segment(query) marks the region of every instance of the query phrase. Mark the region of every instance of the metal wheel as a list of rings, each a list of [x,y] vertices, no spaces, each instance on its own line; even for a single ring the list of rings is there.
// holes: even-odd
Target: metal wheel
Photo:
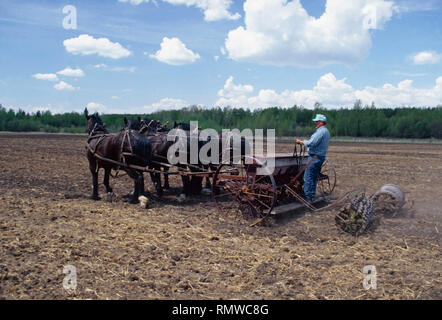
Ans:
[[[327,159],[326,159],[323,164],[320,171],[318,181],[318,188],[321,195],[322,196],[330,196],[332,193],[336,185],[336,173],[335,168],[331,160]]]
[[[236,218],[241,217],[250,222],[259,222],[265,219],[271,211],[276,201],[276,185],[273,177],[262,163],[255,158],[247,157],[248,161],[244,158],[239,164],[221,164],[218,168],[213,178],[212,189],[212,194],[213,200],[219,212],[224,215]]]

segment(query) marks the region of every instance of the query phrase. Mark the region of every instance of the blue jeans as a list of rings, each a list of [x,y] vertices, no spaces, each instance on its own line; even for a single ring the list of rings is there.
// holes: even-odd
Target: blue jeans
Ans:
[[[306,200],[311,202],[314,201],[315,197],[318,178],[321,167],[325,160],[325,157],[321,156],[317,156],[309,165],[306,169],[304,175],[304,196]],[[313,157],[309,155],[307,162],[309,162]]]

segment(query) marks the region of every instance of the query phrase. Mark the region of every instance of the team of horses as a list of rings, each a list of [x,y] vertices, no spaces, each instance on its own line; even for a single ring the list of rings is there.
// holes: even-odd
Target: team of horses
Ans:
[[[155,188],[157,196],[161,197],[164,189],[169,189],[168,171],[172,165],[168,163],[168,149],[180,138],[168,139],[170,129],[156,120],[138,117],[137,119],[124,119],[123,129],[115,133],[109,133],[98,113],[89,114],[87,108],[84,112],[87,122],[86,131],[89,135],[86,146],[86,153],[92,178],[93,190],[90,199],[99,200],[98,185],[98,173],[100,169],[104,169],[103,183],[109,198],[113,196],[113,190],[109,184],[110,175],[112,170],[123,170],[134,180],[134,187],[129,197],[129,203],[138,203],[140,195],[146,195],[144,184],[144,172],[141,168],[151,168],[150,176]],[[187,137],[187,162],[175,164],[179,171],[194,173],[202,171],[206,172],[216,169],[216,165],[199,163],[195,165],[190,165],[190,143],[191,129],[189,124],[175,122],[172,129],[181,129]],[[202,190],[202,176],[197,174],[191,175],[181,174],[182,190],[178,199],[181,201],[191,194],[199,194]],[[207,143],[211,140],[198,141],[198,151]],[[211,189],[209,177],[207,175],[205,188]],[[242,137],[241,144],[241,153],[245,153],[244,140]],[[162,174],[164,178],[164,185],[160,184]],[[220,135],[219,142],[221,148],[222,140]]]

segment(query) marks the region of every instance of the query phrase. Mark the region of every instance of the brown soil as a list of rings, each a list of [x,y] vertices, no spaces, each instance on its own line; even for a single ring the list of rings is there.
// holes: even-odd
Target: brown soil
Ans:
[[[268,227],[250,227],[244,221],[233,221],[220,216],[208,196],[197,196],[183,204],[176,202],[180,180],[172,177],[172,187],[161,200],[151,197],[148,210],[129,204],[121,197],[130,191],[133,183],[126,175],[110,181],[118,198],[112,203],[105,201],[104,187],[100,185],[101,201],[90,201],[91,179],[84,150],[85,136],[8,134],[0,137],[0,297],[8,299],[306,299],[442,299],[440,232],[442,212],[442,145],[377,144],[335,143],[331,145],[328,156],[335,164],[338,178],[337,196],[363,185],[367,186],[367,194],[372,194],[385,183],[400,185],[414,205],[413,209],[404,209],[394,217],[384,216],[370,232],[357,238],[342,232],[334,223],[335,211],[312,212],[300,211],[274,219]],[[377,290],[365,290],[362,284],[364,277],[362,270],[365,265],[375,265],[377,273]],[[63,268],[68,264],[77,268],[77,289],[73,291],[63,289]],[[278,151],[291,151],[292,144],[278,144]],[[150,178],[146,178],[146,186],[153,192]]]

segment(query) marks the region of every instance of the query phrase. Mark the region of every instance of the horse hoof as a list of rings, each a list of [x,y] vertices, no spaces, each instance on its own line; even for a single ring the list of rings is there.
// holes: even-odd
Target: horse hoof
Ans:
[[[183,203],[186,199],[186,195],[184,194],[180,194],[177,199],[179,203]]]
[[[139,202],[139,200],[137,199],[133,199],[129,200],[129,203],[132,204],[138,204]]]
[[[206,195],[211,195],[212,193],[211,189],[205,188],[204,187],[201,191],[201,194]]]
[[[143,196],[141,196],[137,199],[141,202],[140,203],[141,208],[146,209],[148,206],[148,198],[142,195]]]
[[[131,190],[129,193],[123,196],[124,198],[128,198],[133,197],[134,193],[134,190]]]
[[[113,200],[116,196],[114,192],[108,192],[107,195],[107,200],[108,202],[112,202]]]
[[[93,195],[89,197],[89,199],[97,201],[102,199],[97,195]]]

